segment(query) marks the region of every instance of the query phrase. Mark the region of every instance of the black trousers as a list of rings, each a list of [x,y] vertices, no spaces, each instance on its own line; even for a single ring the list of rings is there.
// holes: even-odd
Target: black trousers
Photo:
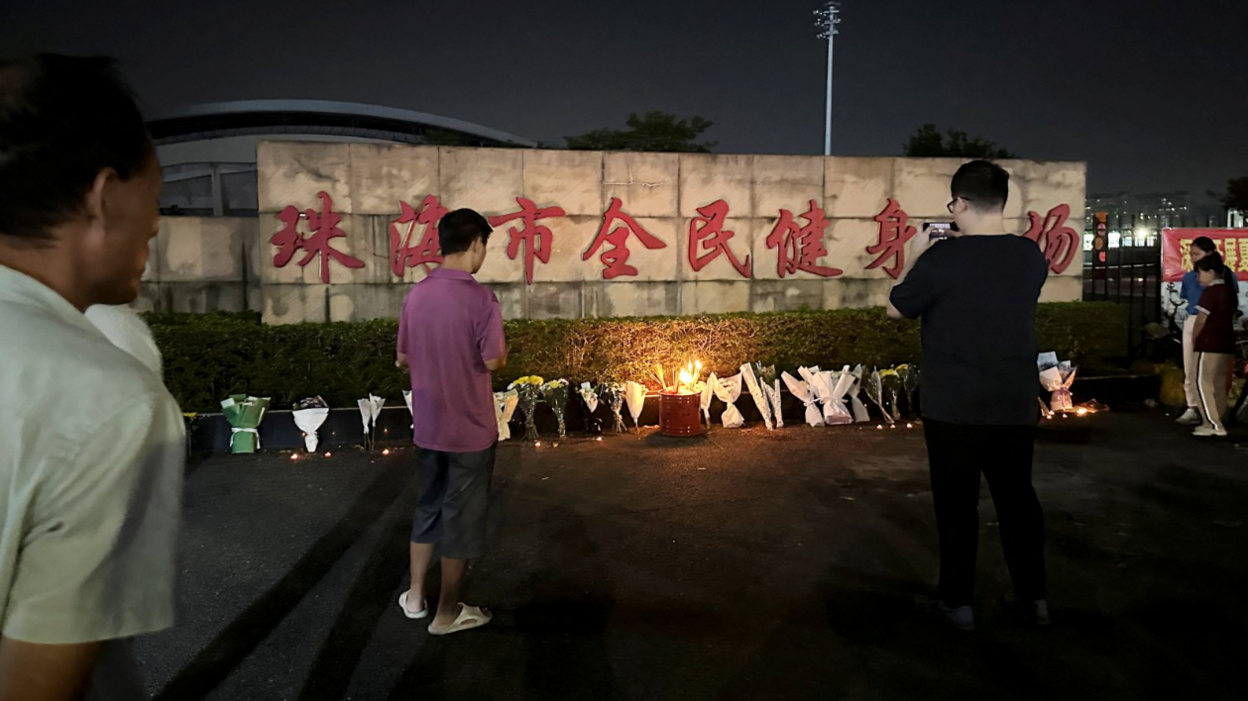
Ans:
[[[997,514],[1003,551],[1018,602],[1047,598],[1047,589],[1044,556],[1044,529],[1043,514],[1032,484],[1032,470],[1035,430],[1032,426],[980,426],[951,424],[924,418],[932,488],[939,535],[940,570],[939,593],[945,604],[956,607],[970,604],[972,600],[979,525],[978,512],[981,473],[986,477]]]

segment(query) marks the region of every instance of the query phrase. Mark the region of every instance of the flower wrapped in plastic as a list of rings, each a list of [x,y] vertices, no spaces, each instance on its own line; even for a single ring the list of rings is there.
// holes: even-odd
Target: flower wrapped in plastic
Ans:
[[[518,407],[524,416],[525,428],[524,441],[536,441],[539,437],[536,426],[535,414],[537,405],[542,399],[542,387],[545,382],[543,378],[534,375],[521,377],[509,384],[508,390],[516,390],[518,394]]]
[[[711,425],[710,414],[710,406],[715,393],[716,375],[712,372],[702,387],[700,393],[700,408],[709,430]]]
[[[836,373],[830,372],[820,373],[827,375],[830,388],[829,398],[824,404],[824,422],[828,425],[844,425],[853,423],[854,419],[846,402],[846,398],[850,389],[856,381],[849,365],[845,365],[841,371]]]
[[[755,362],[755,371],[760,385],[771,407],[772,416],[776,427],[780,428],[784,427],[781,402],[781,383],[775,365],[765,366],[760,362]]]
[[[722,424],[726,428],[738,428],[744,426],[744,418],[740,411],[735,405],[740,396],[742,388],[742,377],[740,373],[731,377],[721,378],[716,379],[714,390],[716,396],[727,405],[721,417]]]
[[[600,401],[599,395],[597,389],[588,382],[583,382],[580,386],[577,391],[586,405],[589,414],[592,415],[596,410]]]
[[[368,397],[357,400],[357,404],[361,414],[364,436],[364,449],[373,450],[376,444],[376,423],[384,403],[385,399],[370,393]]]
[[[1056,352],[1041,353],[1038,359],[1039,380],[1044,389],[1051,392],[1050,408],[1052,412],[1064,412],[1073,410],[1073,397],[1070,390],[1078,370],[1068,361],[1058,361]]]
[[[903,390],[903,382],[898,372],[894,369],[887,369],[879,371],[882,386],[881,391],[886,406],[890,409],[891,413],[889,417],[890,423],[895,423],[901,419],[901,414],[899,404],[899,397]]]
[[[506,391],[494,393],[494,403],[498,432],[498,441],[510,440],[511,436],[510,423],[519,402],[519,392],[513,388]]]
[[[292,415],[294,421],[303,434],[306,451],[315,452],[319,444],[318,431],[328,417],[330,410],[328,405],[322,397],[317,396],[302,399],[293,406]]]
[[[823,415],[820,409],[817,395],[807,380],[796,378],[786,371],[782,374],[782,378],[794,397],[803,403],[805,407],[805,420],[808,425],[815,427],[824,425]]]
[[[412,390],[403,390],[402,392],[406,405],[409,410],[409,415],[412,419],[411,427],[414,431],[414,413],[412,399]]]
[[[870,422],[870,416],[865,404],[861,398],[863,383],[864,371],[864,365],[858,364],[852,372],[855,379],[847,394],[850,409],[855,423]]]
[[[639,419],[643,409],[646,395],[646,389],[644,385],[630,380],[624,384],[624,397],[628,407],[630,414],[634,420],[634,424],[635,428],[639,429]]]
[[[918,416],[918,407],[915,401],[915,395],[919,388],[920,382],[920,370],[919,366],[912,364],[903,364],[896,367],[896,370],[901,379],[907,400],[907,410],[910,415]]]
[[[740,376],[759,410],[765,426],[769,430],[775,430],[769,400],[763,391],[751,365],[747,363],[740,366]]]
[[[885,406],[885,399],[883,382],[881,374],[878,369],[874,369],[870,376],[866,377],[865,387],[868,398],[879,408],[884,420],[892,423],[892,419],[890,414]]]
[[[240,394],[231,396],[221,402],[222,411],[231,428],[231,448],[233,453],[253,453],[261,447],[258,429],[270,404],[270,398],[259,398]]]
[[[552,409],[556,417],[558,426],[558,437],[563,440],[567,436],[565,415],[570,393],[568,380],[562,378],[549,381],[542,386],[542,393],[547,403]]]
[[[620,382],[603,383],[598,390],[599,396],[606,402],[612,413],[614,421],[613,430],[617,433],[624,433],[626,429],[622,416],[625,399],[625,386]]]

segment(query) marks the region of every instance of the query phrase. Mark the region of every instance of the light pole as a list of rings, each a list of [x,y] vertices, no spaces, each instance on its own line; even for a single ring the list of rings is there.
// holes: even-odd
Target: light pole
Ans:
[[[839,17],[840,3],[836,0],[830,0],[822,7],[814,11],[816,18],[816,25],[819,29],[818,38],[827,40],[828,47],[827,60],[827,78],[825,120],[825,132],[824,155],[831,155],[832,90],[833,86],[833,56],[834,38],[839,32],[837,26],[841,21]]]

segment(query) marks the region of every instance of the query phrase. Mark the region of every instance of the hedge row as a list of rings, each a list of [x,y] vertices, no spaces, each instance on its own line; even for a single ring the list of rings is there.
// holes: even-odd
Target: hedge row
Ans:
[[[508,367],[495,378],[500,387],[522,375],[537,374],[547,378],[564,377],[572,381],[645,380],[654,362],[672,366],[697,357],[711,371],[734,374],[741,363],[758,360],[791,371],[799,365],[837,366],[848,363],[884,366],[920,360],[919,325],[889,320],[880,309],[680,317],[507,321],[506,332],[511,351]],[[303,397],[320,394],[334,406],[354,406],[356,399],[372,392],[396,401],[407,384],[406,373],[393,368],[397,323],[392,321],[264,326],[255,313],[215,315],[149,315],[147,319],[165,358],[166,382],[186,411],[216,411],[220,400],[233,392],[273,397],[273,406],[282,408]],[[1121,307],[1107,303],[1058,303],[1040,305],[1036,320],[1041,349],[1053,349],[1087,367],[1106,367],[1126,356],[1126,319]]]

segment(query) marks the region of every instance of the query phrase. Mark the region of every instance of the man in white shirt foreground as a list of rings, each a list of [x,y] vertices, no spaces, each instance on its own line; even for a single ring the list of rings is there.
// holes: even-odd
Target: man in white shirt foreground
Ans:
[[[158,376],[111,342],[82,314],[89,306],[127,304],[136,298],[150,240],[157,232],[161,174],[153,146],[129,92],[107,60],[43,56],[0,64],[0,404],[0,700],[42,701],[84,698],[142,698],[145,691],[124,639],[170,627],[173,621],[174,555],[182,481],[184,429],[179,409]]]

